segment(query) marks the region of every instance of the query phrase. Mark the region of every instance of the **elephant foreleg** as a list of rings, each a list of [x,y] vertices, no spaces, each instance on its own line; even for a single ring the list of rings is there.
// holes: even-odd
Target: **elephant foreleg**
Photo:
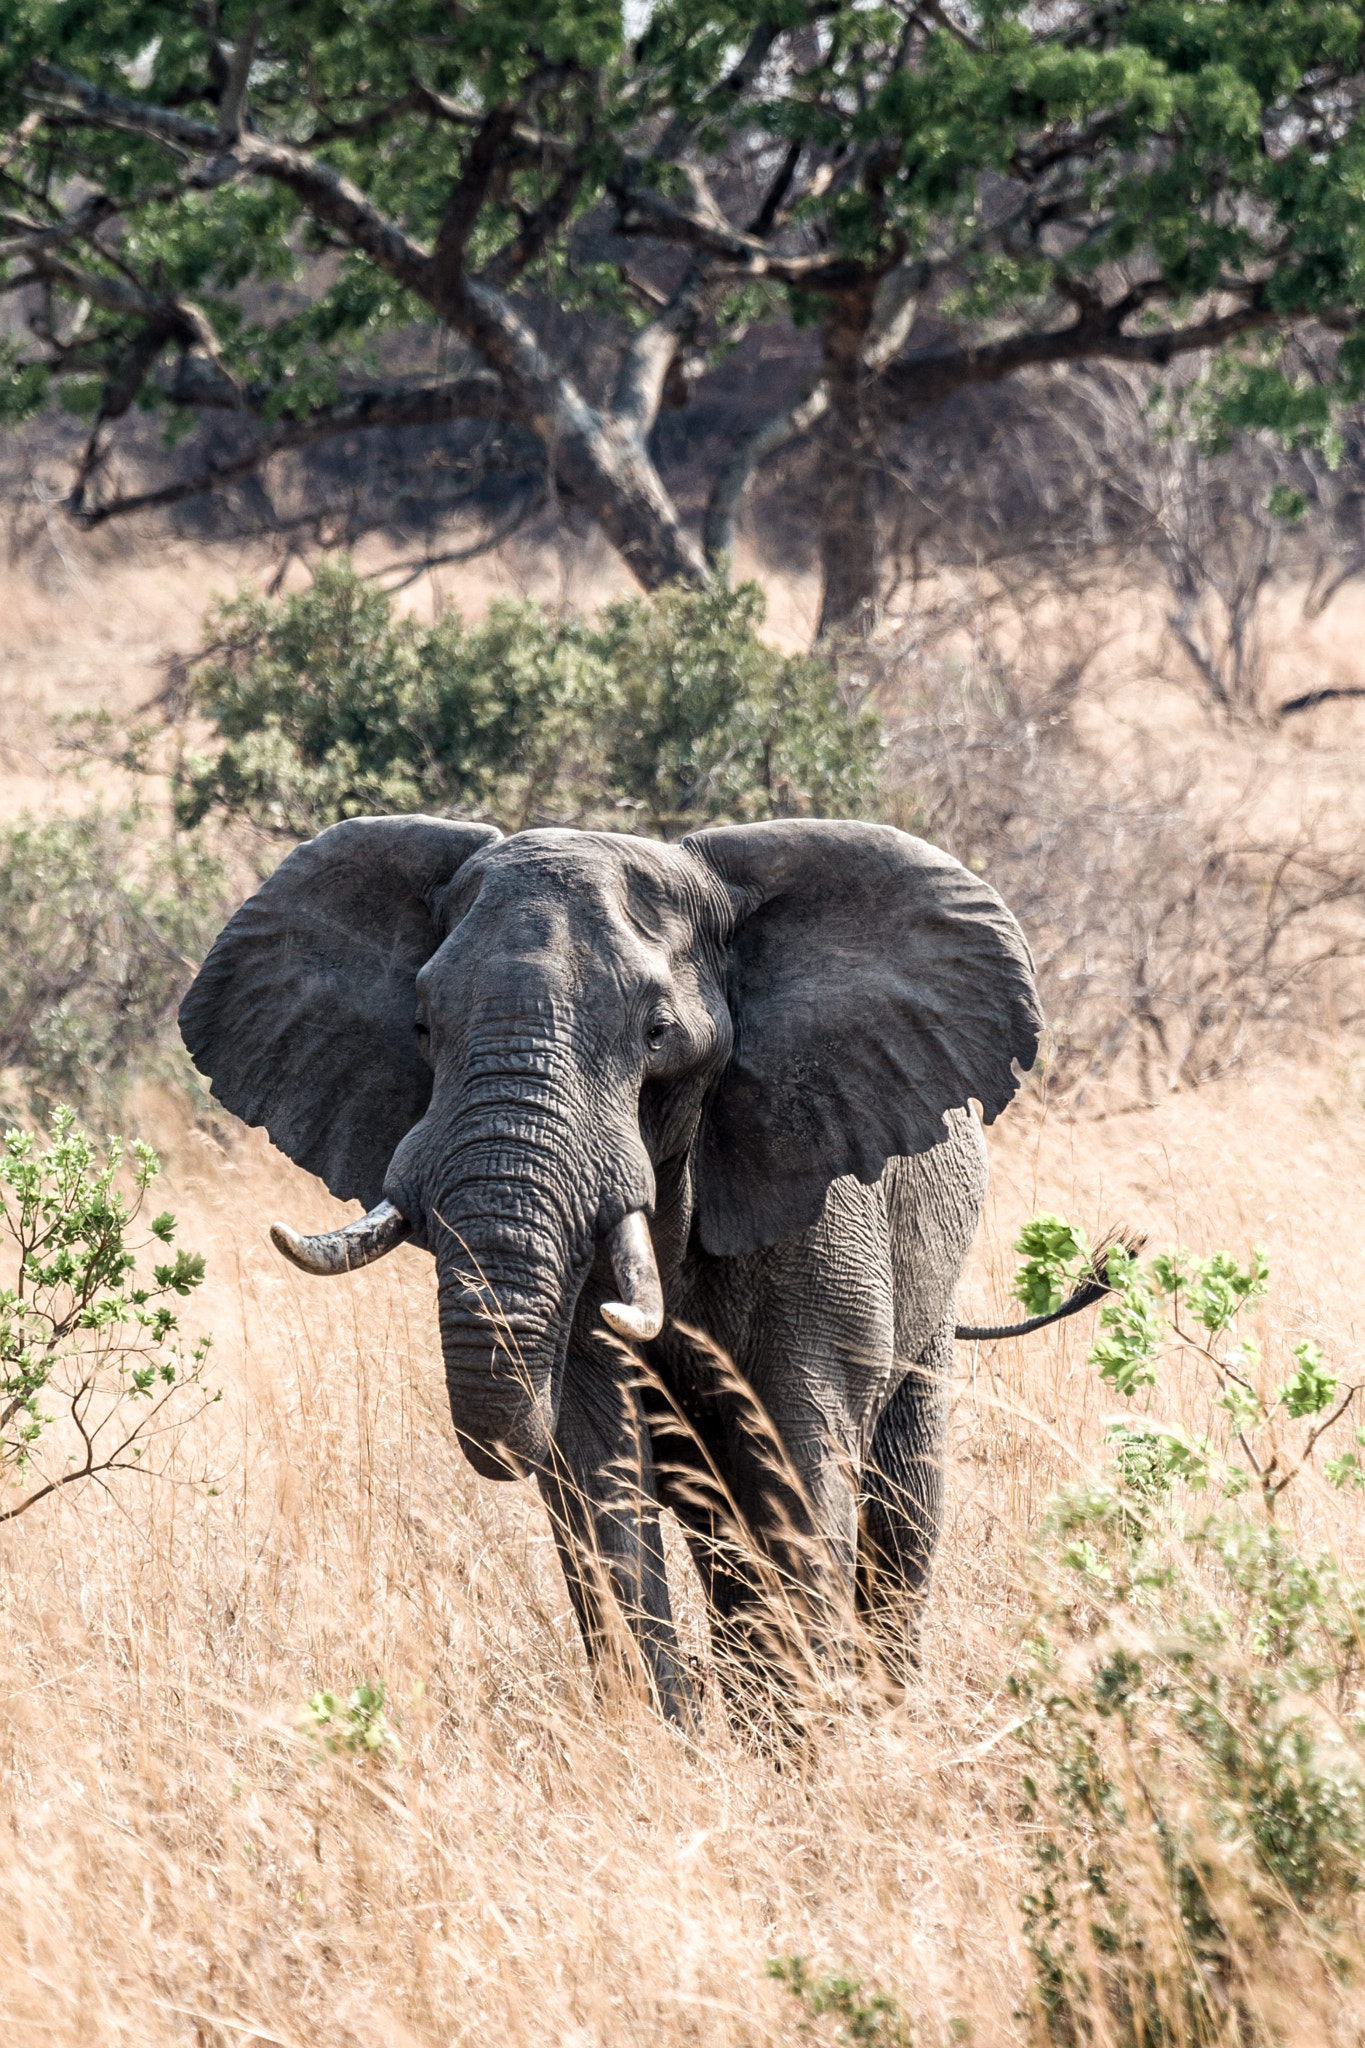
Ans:
[[[681,1521],[707,1598],[718,1675],[733,1713],[743,1725],[791,1724],[798,1702],[816,1698],[850,1651],[848,1624],[853,1586],[856,1512],[847,1466],[813,1429],[805,1435],[805,1470],[767,1437],[751,1437],[732,1413],[726,1453],[712,1459],[699,1442],[690,1456],[674,1435],[666,1462],[666,1500]]]
[[[563,1570],[590,1660],[597,1671],[640,1665],[656,1702],[668,1718],[686,1723],[695,1718],[692,1688],[679,1651],[671,1613],[651,1441],[632,1366],[614,1347],[596,1343],[571,1347],[559,1408],[553,1462],[536,1476],[550,1516]]]
[[[885,1666],[894,1680],[903,1683],[917,1667],[919,1626],[942,1522],[945,1487],[944,1451],[953,1355],[952,1314],[901,1382],[878,1420],[863,1484],[859,1515],[858,1607],[873,1630]]]

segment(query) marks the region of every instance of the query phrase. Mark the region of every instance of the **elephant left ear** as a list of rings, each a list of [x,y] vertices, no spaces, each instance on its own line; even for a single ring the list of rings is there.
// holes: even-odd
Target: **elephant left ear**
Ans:
[[[502,838],[496,827],[433,817],[388,816],[342,820],[292,852],[223,929],[179,1008],[182,1037],[198,1069],[211,1079],[213,1096],[248,1125],[264,1126],[273,1142],[295,1162],[321,1177],[336,1197],[378,1203],[394,1148],[428,1108],[433,1079],[415,1038],[416,975],[445,938],[444,895],[463,864]]]
[[[733,1053],[706,1106],[695,1156],[700,1234],[707,1251],[735,1256],[797,1233],[817,1221],[831,1181],[849,1173],[869,1185],[880,1178],[888,1158],[924,1152],[949,1136],[944,1114],[978,1100],[988,1124],[1008,1104],[1037,1053],[1042,1021],[1028,947],[1014,918],[991,887],[943,851],[891,827],[810,819],[711,829],[682,842],[727,886],[736,915],[729,946],[728,995],[735,1035]]]

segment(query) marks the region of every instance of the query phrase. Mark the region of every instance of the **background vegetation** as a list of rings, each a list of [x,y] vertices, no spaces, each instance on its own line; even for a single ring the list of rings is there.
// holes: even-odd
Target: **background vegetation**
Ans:
[[[656,8],[632,23],[609,1],[375,5],[132,4],[114,14],[24,0],[0,44],[0,122],[6,127],[4,285],[27,317],[5,355],[5,410],[16,418],[40,409],[52,387],[92,424],[69,481],[69,510],[85,525],[213,494],[250,478],[257,511],[279,522],[265,477],[275,459],[399,430],[447,429],[438,459],[459,481],[436,497],[484,510],[496,536],[562,494],[605,538],[646,589],[724,577],[747,484],[762,463],[796,442],[809,444],[819,480],[801,519],[820,566],[822,632],[865,634],[884,606],[885,472],[917,424],[960,396],[1044,365],[1212,363],[1201,394],[1205,430],[1269,429],[1286,448],[1336,452],[1335,409],[1359,397],[1364,244],[1358,203],[1361,21],[1356,7],[1232,0],[1034,6],[792,5],[773,15],[751,0]],[[758,381],[744,426],[707,452],[701,537],[681,477],[664,478],[655,429],[752,333],[759,364],[772,331],[786,340],[784,375]],[[111,466],[124,419],[141,404],[197,445],[175,471],[121,485]]]
[[[53,7],[25,0],[0,36],[0,516],[0,1107],[14,1128],[0,1167],[0,1504],[26,1506],[0,1541],[0,1971],[10,2032],[53,2044],[635,2042],[1347,2047],[1364,2027],[1365,1537],[1357,1243],[1365,1231],[1361,816],[1360,24],[1350,7],[1231,5],[662,9],[641,20],[587,7]],[[1046,1063],[990,1138],[993,1186],[960,1306],[975,1321],[1041,1302],[1114,1219],[1150,1237],[1106,1311],[1019,1345],[960,1351],[949,1446],[949,1515],[914,1694],[813,1687],[805,1743],[780,1760],[723,1720],[691,1568],[669,1531],[674,1592],[707,1699],[706,1728],[681,1748],[635,1698],[593,1691],[537,1502],[475,1480],[452,1446],[427,1264],[408,1251],[330,1290],[296,1279],[269,1252],[264,1219],[341,1220],[324,1195],[188,1087],[174,1004],[221,920],[296,837],[359,810],[413,807],[676,836],[709,819],[830,812],[883,816],[943,843],[997,884],[1029,932],[1052,1025]],[[155,1135],[168,1203],[141,1247],[108,1129]]]
[[[394,617],[389,600],[344,562],[321,565],[308,593],[273,601],[245,595],[215,614],[208,627],[217,651],[196,673],[192,696],[223,744],[210,757],[183,768],[176,812],[187,827],[216,812],[298,840],[343,817],[404,810],[490,816],[510,830],[545,824],[605,826],[671,837],[711,822],[787,815],[862,816],[878,804],[882,740],[875,712],[847,709],[833,667],[815,658],[781,655],[759,636],[765,603],[756,585],[708,594],[677,588],[608,606],[596,622],[547,614],[534,602],[497,602],[483,625],[469,630],[453,611],[426,629]]]

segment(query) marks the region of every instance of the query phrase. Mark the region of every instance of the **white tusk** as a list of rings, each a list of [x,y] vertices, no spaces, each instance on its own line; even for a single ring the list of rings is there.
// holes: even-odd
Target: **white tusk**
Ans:
[[[608,1244],[614,1275],[623,1300],[602,1303],[601,1317],[615,1333],[634,1342],[646,1342],[658,1336],[664,1324],[663,1296],[648,1226],[643,1212],[637,1210],[626,1215],[609,1235]]]
[[[271,1225],[270,1236],[277,1250],[303,1271],[318,1276],[331,1276],[355,1270],[379,1259],[410,1235],[410,1225],[399,1209],[387,1199],[382,1201],[371,1211],[339,1229],[310,1236],[299,1234],[280,1222]]]

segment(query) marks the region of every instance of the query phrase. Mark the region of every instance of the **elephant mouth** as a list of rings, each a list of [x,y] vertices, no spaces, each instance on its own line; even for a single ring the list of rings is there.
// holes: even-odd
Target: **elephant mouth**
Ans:
[[[270,1237],[277,1250],[300,1270],[317,1277],[331,1277],[354,1271],[381,1259],[412,1235],[412,1225],[396,1205],[385,1199],[364,1216],[332,1231],[305,1236],[280,1221],[271,1225]],[[607,1248],[620,1299],[602,1303],[601,1317],[613,1333],[630,1342],[647,1342],[661,1334],[664,1318],[663,1295],[647,1219],[641,1209],[626,1213],[607,1236]]]

